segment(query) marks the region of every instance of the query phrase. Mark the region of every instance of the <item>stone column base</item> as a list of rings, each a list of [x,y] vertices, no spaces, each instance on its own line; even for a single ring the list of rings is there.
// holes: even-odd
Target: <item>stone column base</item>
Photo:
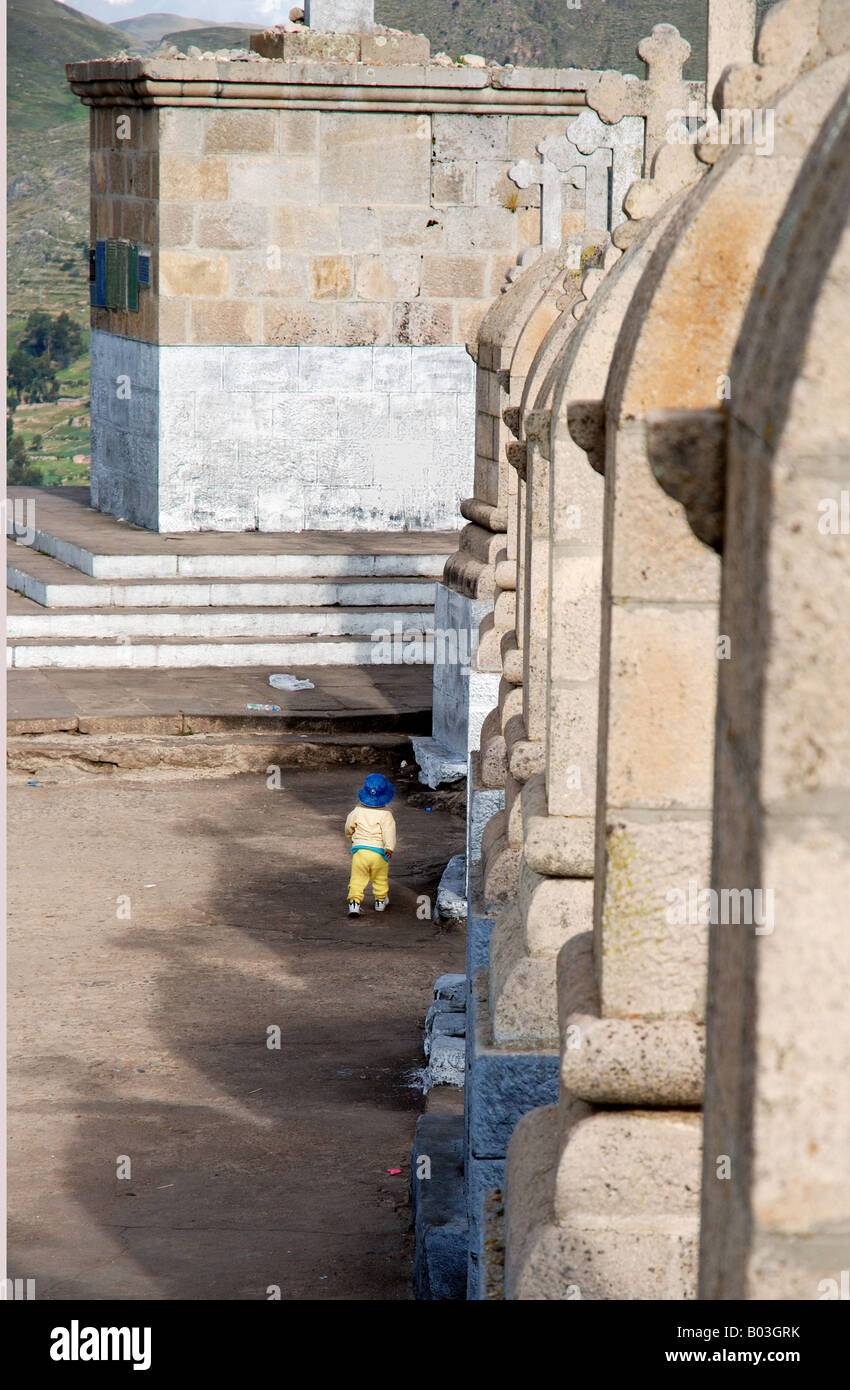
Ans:
[[[519,1121],[509,1147],[505,1181],[505,1297],[517,1300],[679,1300],[697,1297],[697,1274],[702,1117],[694,1111],[588,1110],[579,1103],[578,1114],[564,1136],[559,1106],[530,1111]]]
[[[559,1052],[529,1049],[507,1050],[493,1044],[488,1005],[488,979],[486,970],[479,970],[470,989],[467,1019],[467,1065],[465,1091],[465,1166],[469,1228],[469,1299],[485,1299],[488,1263],[484,1243],[487,1188],[501,1188],[505,1157],[514,1126],[529,1108],[547,1104],[558,1098]]]

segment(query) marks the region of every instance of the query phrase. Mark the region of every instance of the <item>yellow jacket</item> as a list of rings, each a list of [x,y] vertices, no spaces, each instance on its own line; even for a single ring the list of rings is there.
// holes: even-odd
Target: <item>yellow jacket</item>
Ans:
[[[345,823],[345,833],[353,845],[394,851],[396,846],[396,825],[393,815],[387,807],[379,808],[365,807],[359,804],[349,814]]]

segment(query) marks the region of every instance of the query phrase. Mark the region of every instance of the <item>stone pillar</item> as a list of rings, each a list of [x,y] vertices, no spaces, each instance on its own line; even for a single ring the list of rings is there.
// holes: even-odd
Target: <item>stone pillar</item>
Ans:
[[[724,69],[731,64],[749,63],[752,59],[756,27],[756,0],[711,0],[708,9],[706,100],[710,101]]]
[[[502,640],[503,674],[499,707],[482,732],[504,742],[506,811],[488,830],[490,856],[504,870],[498,874],[500,896],[509,896],[517,878],[523,837],[520,789],[545,770],[546,697],[549,615],[550,527],[549,502],[549,439],[552,398],[577,315],[568,315],[569,296],[562,300],[563,319],[543,341],[523,393],[522,406],[511,423],[518,440],[508,450],[517,472],[516,503],[515,630]],[[608,234],[593,227],[620,226],[627,175],[641,175],[645,143],[656,139],[660,102],[692,90],[679,74],[690,49],[672,26],[660,26],[639,47],[649,66],[648,82],[617,87],[618,74],[605,74],[588,91],[588,105],[603,111],[604,119],[588,108],[570,127],[564,139],[549,136],[537,146],[543,160],[539,177],[545,203],[561,196],[560,176],[572,172],[574,161],[605,149],[616,166],[611,206],[606,195],[604,212],[590,210],[592,187],[588,173],[582,262],[597,267],[587,279],[594,289],[618,253],[603,260]],[[528,969],[520,913],[512,908],[504,914],[493,935],[494,968],[491,974],[490,1004],[495,1036],[500,1037],[500,983],[514,976],[515,968]],[[539,1039],[543,1017],[549,1019],[543,1034],[556,1041],[553,937],[546,939],[552,988],[539,992],[525,1025],[518,1024],[512,1008],[506,1009],[511,1029],[524,1026]],[[530,168],[517,166],[508,175],[521,185],[531,180]],[[537,808],[540,788],[528,786],[529,804]],[[550,846],[548,854],[563,863],[558,847]]]
[[[307,26],[318,31],[362,34],[371,33],[375,26],[374,11],[374,0],[304,0],[304,13]]]
[[[847,76],[838,60],[799,81],[777,108],[777,142],[773,160],[742,146],[725,152],[712,176],[688,193],[637,288],[616,347],[605,400],[605,547],[594,931],[568,939],[559,956],[559,1008],[562,1041],[561,1106],[524,1117],[512,1139],[507,1174],[507,1296],[576,1296],[597,1298],[694,1296],[700,1127],[702,1025],[707,922],[679,911],[708,880],[715,662],[726,650],[716,643],[717,565],[652,481],[646,403],[702,407],[718,420],[717,386],[728,379],[732,352],[764,252],[824,107]],[[574,437],[596,451],[587,436],[599,433],[599,411],[565,402]],[[748,234],[727,265],[723,247],[733,205]],[[653,451],[652,465],[669,493],[674,463]],[[676,306],[684,306],[698,333],[676,332]],[[545,1172],[535,1204],[526,1187],[534,1172]],[[586,1223],[595,1230],[590,1259]],[[694,455],[682,456],[694,475]]]
[[[538,432],[525,445],[536,479],[528,521],[532,576],[524,613],[524,708],[509,723],[510,773],[521,787],[519,903],[497,926],[491,958],[490,1000],[495,1036],[504,1046],[523,1042],[553,1048],[558,1044],[555,966],[558,952],[568,938],[592,925],[596,745],[600,636],[603,479],[567,431],[566,402],[604,388],[619,327],[632,294],[672,212],[658,219],[631,255],[612,269],[591,302],[577,301],[586,311],[577,325],[571,311],[558,331],[563,346],[547,370],[533,410],[526,417],[526,428]]]
[[[505,805],[507,774],[502,718],[507,722],[521,705],[520,666],[509,664],[511,649],[516,657],[515,613],[516,559],[519,517],[515,504],[510,508],[513,527],[509,532],[507,515],[493,570],[496,607],[483,624],[478,661],[487,660],[499,682],[496,708],[483,726],[481,755],[471,755],[469,780],[467,966],[471,989],[468,1008],[465,1171],[470,1231],[469,1297],[480,1296],[483,1212],[487,1192],[501,1183],[508,1135],[518,1113],[510,1096],[522,1095],[525,1108],[548,1100],[556,1083],[557,1056],[528,1058],[515,1050],[509,1055],[494,1041],[489,1011],[487,962],[497,906],[515,886],[518,850],[509,843]],[[532,370],[540,343],[562,312],[557,305],[563,298],[567,256],[562,252],[549,252],[522,273],[487,316],[478,349],[479,381],[487,380],[493,403],[499,386],[500,418],[489,416],[503,463],[501,496],[506,496],[508,439],[515,439],[505,420],[516,425],[528,372]],[[472,838],[478,838],[479,853],[473,854]]]
[[[485,827],[483,859],[485,893],[492,910],[500,899],[506,903],[490,929],[489,971],[474,981],[466,1108],[468,1117],[467,1167],[473,1174],[479,1166],[484,1176],[469,1192],[472,1235],[481,1225],[485,1180],[497,1181],[503,1160],[486,1147],[498,1132],[500,1145],[520,1116],[537,1100],[554,1099],[558,1035],[554,965],[560,945],[590,921],[592,902],[592,850],[580,866],[564,854],[560,835],[566,825],[548,819],[545,786],[550,553],[550,431],[553,396],[563,375],[562,361],[568,350],[582,310],[619,253],[606,254],[607,228],[620,222],[627,179],[641,174],[645,122],[628,116],[617,130],[587,111],[577,140],[549,137],[537,147],[544,160],[539,178],[545,206],[559,203],[565,183],[584,160],[585,228],[578,265],[598,266],[585,274],[586,297],[568,282],[559,303],[561,314],[540,343],[534,364],[528,371],[519,408],[505,414],[515,440],[508,448],[508,459],[516,471],[516,485],[508,491],[508,542],[497,573],[507,571],[501,598],[506,620],[510,593],[513,624],[499,639],[502,675],[498,707],[482,727],[482,768],[504,780],[506,807]],[[599,200],[594,160],[604,158],[613,168],[613,187]],[[471,1242],[470,1297],[484,1296],[475,1243]],[[533,170],[520,165],[509,176],[522,187],[532,180]],[[643,116],[646,98],[642,88],[637,107]],[[605,368],[597,369],[599,389],[604,385]],[[633,150],[640,130],[640,158]],[[499,599],[491,626],[497,630]]]
[[[460,674],[442,670],[435,661],[433,737],[414,742],[422,776],[430,785],[467,775],[468,757],[489,744],[489,732],[481,727],[496,704],[502,670],[501,636],[514,625],[515,563],[507,557],[510,474],[506,445],[512,437],[503,416],[519,402],[527,369],[539,341],[558,312],[554,307],[567,266],[563,253],[551,252],[536,261],[496,300],[485,317],[475,344],[469,346],[476,365],[475,495],[460,505],[468,523],[461,532],[459,547],[446,564],[442,585],[438,585],[434,627],[439,629],[442,614],[457,631],[458,647],[473,654],[469,667]],[[487,791],[504,790],[504,772],[487,773],[493,759],[485,757],[483,769],[475,757],[469,779]],[[480,859],[480,828],[473,835],[475,853],[469,863]],[[492,796],[484,799],[492,815]],[[471,807],[476,826],[481,817]]]
[[[732,644],[732,659],[720,669],[713,889],[773,895],[760,926],[716,924],[711,938],[700,1296],[707,1299],[833,1300],[847,1297],[841,1274],[850,1267],[850,1097],[846,1075],[850,951],[848,947],[850,756],[847,713],[848,663],[845,616],[850,606],[850,357],[846,328],[847,286],[850,281],[850,103],[845,92],[823,125],[765,260],[732,365],[733,393],[729,403],[721,626]]]
[[[501,639],[503,677],[499,710],[484,723],[481,760],[505,773],[506,809],[487,829],[493,857],[500,846],[505,860],[521,851],[517,895],[491,927],[489,976],[474,991],[479,1024],[469,1056],[475,1064],[468,1078],[469,1154],[473,1161],[484,1153],[476,1146],[475,1117],[482,1109],[490,1074],[500,1082],[497,1110],[504,1133],[528,1106],[527,1096],[537,1089],[557,1045],[555,959],[565,941],[576,942],[591,921],[593,812],[583,824],[574,803],[560,816],[550,814],[544,773],[553,747],[569,781],[575,768],[564,760],[563,738],[549,726],[546,683],[550,628],[572,601],[565,591],[556,606],[548,595],[554,511],[549,517],[551,378],[563,381],[564,363],[577,343],[557,324],[548,336],[527,379],[521,409],[509,420],[517,439],[508,454],[517,471],[516,626]],[[639,233],[638,220],[700,175],[699,165],[688,149],[671,162],[660,159],[659,121],[675,96],[685,102],[703,89],[675,78],[688,51],[675,30],[656,30],[645,46],[651,74],[646,86],[629,82],[622,111],[632,109],[642,116],[648,153],[646,174],[634,200],[627,199],[622,140],[588,111],[569,129],[569,140],[587,156],[608,146],[618,163],[613,208],[624,207],[631,221],[625,246]],[[609,318],[608,335],[586,345],[585,372],[602,390],[614,342]],[[572,311],[578,320],[615,259],[616,253],[583,281],[584,298]],[[687,1117],[678,1124],[675,1148],[693,1167],[693,1122]],[[558,170],[568,171],[563,143],[550,137],[537,148]],[[700,1057],[685,1029],[688,1081],[692,1092]],[[574,525],[581,485],[571,505],[561,502],[564,526]],[[541,174],[544,199],[560,193],[561,184]],[[639,276],[635,261],[634,277],[616,312],[617,325]],[[574,651],[582,617],[575,614],[568,636]],[[509,175],[522,186],[528,179],[528,170],[512,170]],[[582,454],[582,475],[593,492],[592,474]],[[591,87],[588,102],[605,108],[603,79],[602,101]],[[595,702],[584,732],[595,734]],[[597,507],[597,558],[601,549],[601,515]],[[583,709],[574,713],[571,734],[582,724]],[[592,582],[580,598],[593,607]],[[492,1134],[496,1109],[487,1114]],[[621,121],[623,127],[640,119],[630,116]],[[632,180],[643,170],[632,164]],[[586,519],[593,530],[592,506]],[[572,1003],[583,999],[580,987]],[[571,1105],[573,1119],[582,1110]]]

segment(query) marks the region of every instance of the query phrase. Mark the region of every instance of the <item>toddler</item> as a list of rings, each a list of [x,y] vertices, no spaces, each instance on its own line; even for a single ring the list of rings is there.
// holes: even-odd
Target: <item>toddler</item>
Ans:
[[[387,809],[395,794],[394,786],[381,774],[368,775],[358,793],[358,804],[349,814],[345,823],[345,833],[351,844],[352,861],[348,895],[348,916],[360,915],[364,892],[368,883],[372,883],[375,911],[382,912],[389,906],[388,862],[396,846],[396,825],[392,813]]]

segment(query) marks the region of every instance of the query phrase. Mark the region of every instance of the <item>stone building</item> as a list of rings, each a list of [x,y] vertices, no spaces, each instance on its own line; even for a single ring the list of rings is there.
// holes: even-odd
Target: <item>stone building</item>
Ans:
[[[631,185],[610,247],[576,287],[555,251],[519,277],[484,321],[478,348],[479,392],[497,363],[504,435],[479,430],[476,497],[463,508],[471,523],[443,580],[494,605],[482,623],[477,662],[498,690],[470,763],[467,1074],[465,1092],[465,1248],[468,1297],[524,1299],[831,1298],[850,1256],[847,1210],[850,1096],[841,1078],[850,960],[840,911],[847,878],[845,664],[836,625],[850,592],[847,530],[839,511],[848,486],[848,341],[837,306],[848,285],[850,13],[832,0],[781,0],[754,35],[754,7],[711,0],[708,75],[719,120],[681,138],[653,130],[653,89],[606,73],[586,99],[609,122],[643,109],[646,147],[644,177]],[[669,111],[682,49],[678,33],[654,31]],[[452,1121],[426,1116],[417,1132],[417,1152],[443,1139]]]
[[[314,6],[314,29],[296,25],[254,36],[249,54],[84,62],[68,66],[70,86],[91,109],[91,240],[104,266],[103,283],[92,288],[92,504],[153,530],[452,529],[459,520],[458,503],[472,489],[475,368],[466,348],[512,267],[540,242],[540,186],[512,183],[507,173],[584,108],[588,72],[473,66],[430,57],[428,39],[374,28],[370,4]],[[557,234],[582,231],[582,190],[565,184]],[[107,284],[106,259],[131,252],[129,297]],[[150,267],[148,283],[136,283],[133,255]]]

